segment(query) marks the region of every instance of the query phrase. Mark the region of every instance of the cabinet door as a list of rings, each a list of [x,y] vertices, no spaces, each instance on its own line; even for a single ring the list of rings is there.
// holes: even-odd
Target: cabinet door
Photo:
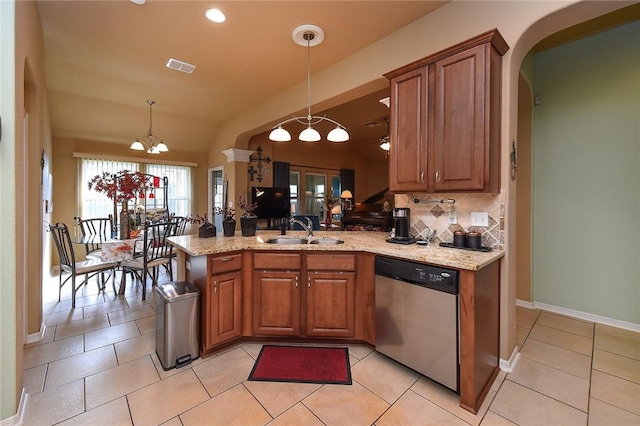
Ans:
[[[210,322],[208,325],[206,335],[206,344],[209,348],[218,343],[241,336],[241,271],[236,271],[231,273],[215,275],[211,277],[209,293],[210,301],[209,308]]]
[[[307,275],[306,302],[306,319],[305,336],[333,337],[354,337],[355,325],[355,272],[319,272],[309,271]]]
[[[256,271],[253,275],[253,335],[300,336],[300,289],[299,285],[300,277],[299,271]]]
[[[423,67],[391,79],[391,92],[389,172],[390,180],[389,190],[393,192],[426,191],[427,155],[427,126],[428,92],[427,67]]]
[[[488,140],[488,124],[485,118],[486,85],[485,46],[480,45],[436,62],[433,68],[435,75],[434,95],[435,99],[434,150],[434,165],[430,179],[434,182],[433,187],[435,191],[483,191],[488,184],[489,147],[484,145]]]

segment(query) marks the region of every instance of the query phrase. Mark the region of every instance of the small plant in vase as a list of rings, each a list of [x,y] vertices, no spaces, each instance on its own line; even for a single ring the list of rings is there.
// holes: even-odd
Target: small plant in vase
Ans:
[[[214,214],[221,215],[224,217],[222,222],[223,228],[223,233],[225,237],[229,237],[234,236],[236,223],[235,218],[234,220],[235,211],[232,206],[232,203],[228,203],[230,204],[225,208],[219,207],[214,208]]]
[[[241,224],[242,236],[254,236],[256,231],[257,225],[257,217],[254,213],[257,207],[257,203],[251,203],[244,197],[240,195],[238,202],[238,207],[245,212],[240,216]]]
[[[197,224],[202,225],[198,227],[198,237],[203,238],[216,237],[216,230],[215,226],[208,221],[206,212],[204,215],[200,216],[201,215],[191,216],[191,215],[186,218],[186,221],[192,225]]]

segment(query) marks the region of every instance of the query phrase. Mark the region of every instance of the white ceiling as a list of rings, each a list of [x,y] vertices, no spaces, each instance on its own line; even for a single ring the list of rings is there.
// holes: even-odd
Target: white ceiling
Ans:
[[[153,132],[166,140],[170,148],[187,151],[207,151],[221,123],[288,88],[306,80],[306,50],[292,42],[291,31],[300,24],[316,24],[325,31],[325,42],[311,50],[311,66],[312,74],[330,66],[441,6],[446,1],[169,1],[149,0],[143,5],[136,5],[127,0],[105,1],[39,1],[45,48],[45,78],[48,89],[53,132],[54,137],[80,138],[126,144],[146,133],[148,126],[148,99],[155,99]],[[330,118],[352,122],[380,121],[385,112],[377,101],[377,93],[348,106],[338,107]],[[197,69],[190,75],[166,68],[165,63],[172,57],[196,65]],[[373,132],[360,124],[354,128],[347,126],[354,140],[381,136],[385,131],[378,128]],[[226,12],[227,22],[215,25],[204,17],[205,10],[213,5]]]

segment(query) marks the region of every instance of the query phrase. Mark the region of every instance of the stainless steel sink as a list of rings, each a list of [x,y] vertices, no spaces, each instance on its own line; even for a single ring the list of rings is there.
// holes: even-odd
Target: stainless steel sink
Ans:
[[[272,238],[265,241],[265,242],[269,244],[307,244],[308,240],[305,238]]]
[[[345,242],[342,240],[330,238],[324,238],[320,239],[315,239],[310,242],[310,244],[330,245],[341,244]]]

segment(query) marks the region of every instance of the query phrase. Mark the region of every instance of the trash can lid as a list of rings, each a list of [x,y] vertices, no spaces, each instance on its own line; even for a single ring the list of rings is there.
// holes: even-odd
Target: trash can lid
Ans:
[[[156,287],[156,294],[162,298],[165,302],[170,303],[176,301],[198,296],[199,292],[195,285],[185,281],[180,282],[172,282],[165,284],[158,284]]]

